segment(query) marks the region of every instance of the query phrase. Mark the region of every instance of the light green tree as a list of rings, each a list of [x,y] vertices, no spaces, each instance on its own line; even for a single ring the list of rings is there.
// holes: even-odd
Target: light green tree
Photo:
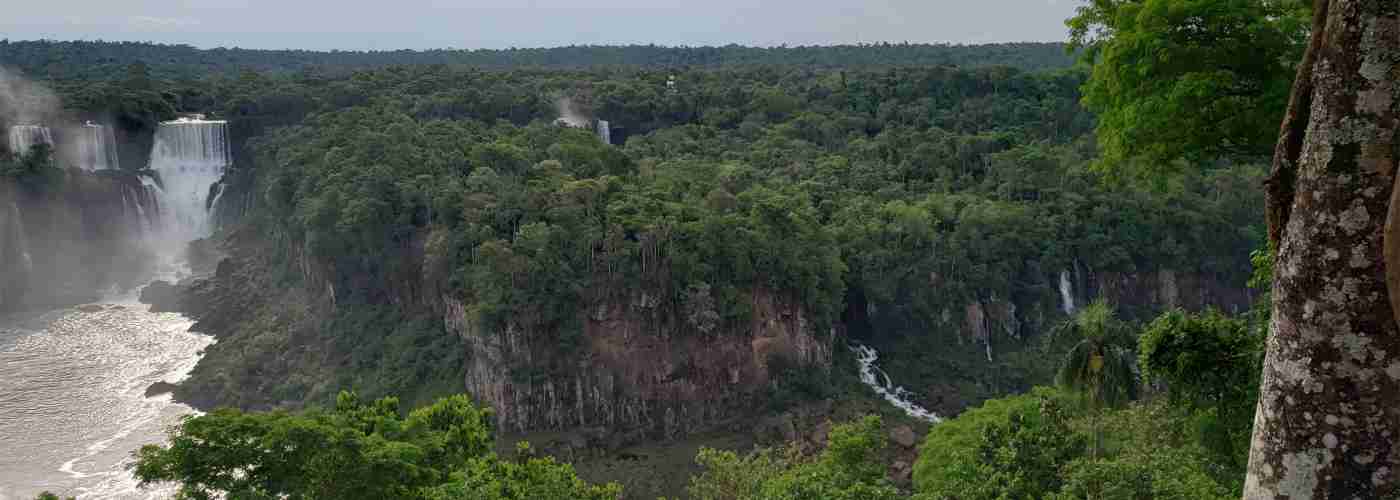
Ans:
[[[1093,65],[1092,75],[1083,88],[1083,104],[1099,116],[1096,134],[1102,153],[1101,164],[1109,167],[1136,160],[1149,170],[1168,168],[1177,159],[1210,160],[1225,156],[1265,159],[1273,150],[1282,113],[1288,101],[1296,64],[1301,59],[1309,18],[1307,2],[1292,0],[1092,0],[1066,22],[1071,31],[1071,45],[1082,50],[1084,59]]]
[[[283,412],[247,413],[233,409],[221,409],[205,415],[187,418],[171,430],[168,445],[146,445],[137,452],[133,472],[142,485],[166,482],[179,483],[179,497],[189,499],[410,499],[576,499],[599,500],[618,497],[621,489],[614,485],[593,488],[575,477],[572,467],[545,459],[527,459],[520,462],[503,461],[494,454],[490,409],[478,409],[463,395],[447,397],[400,417],[396,398],[385,398],[369,403],[361,402],[353,393],[341,392],[334,409],[295,414]]]
[[[893,500],[899,498],[898,490],[885,478],[882,455],[887,441],[879,416],[867,416],[852,422],[833,426],[827,448],[814,459],[805,459],[791,449],[781,453],[770,450],[760,450],[744,457],[732,452],[702,449],[696,459],[706,471],[693,478],[688,489],[691,498],[698,500],[794,500],[815,499],[852,500]]]

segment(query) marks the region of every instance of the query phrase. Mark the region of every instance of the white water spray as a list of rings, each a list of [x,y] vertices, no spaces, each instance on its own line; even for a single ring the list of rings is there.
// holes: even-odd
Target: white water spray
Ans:
[[[16,245],[20,252],[20,257],[26,272],[33,272],[33,266],[32,256],[29,250],[26,233],[20,209],[16,203],[12,201],[9,205],[9,214],[4,218],[12,221],[9,228],[0,227],[8,230],[9,234],[0,234],[7,238],[11,237],[15,238]]]
[[[39,144],[46,144],[50,146],[54,144],[50,129],[47,127],[36,125],[17,125],[10,128],[8,134],[8,141],[12,151],[21,155],[28,153],[33,147]]]
[[[1073,315],[1076,309],[1074,300],[1073,289],[1068,270],[1063,270],[1059,276],[1059,290],[1061,295],[1063,311],[1068,315]]]
[[[597,132],[600,140],[606,145],[612,144],[611,139],[611,134],[610,123],[605,120],[597,120]]]
[[[79,164],[83,169],[88,171],[112,169],[118,168],[118,155],[114,133],[112,129],[106,126],[87,122],[81,128],[81,134],[78,142],[79,150]]]
[[[938,424],[943,418],[912,401],[912,394],[901,386],[894,385],[887,374],[875,365],[878,358],[878,353],[875,349],[856,343],[849,346],[852,351],[856,354],[860,369],[860,377],[863,382],[890,403],[899,408],[914,418]]]
[[[181,119],[162,123],[156,134],[150,165],[159,177],[160,185],[155,191],[155,198],[160,212],[155,227],[154,243],[161,254],[168,257],[178,255],[190,241],[209,236],[214,230],[206,203],[210,190],[221,178],[230,161],[227,139],[227,122],[196,119]]]

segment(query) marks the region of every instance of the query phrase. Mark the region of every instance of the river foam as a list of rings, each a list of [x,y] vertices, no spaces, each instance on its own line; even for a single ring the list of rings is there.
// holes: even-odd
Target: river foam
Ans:
[[[131,453],[142,445],[162,442],[165,429],[195,410],[172,400],[168,394],[147,398],[144,390],[157,381],[177,382],[187,376],[213,338],[188,332],[192,321],[175,313],[153,313],[130,297],[104,303],[48,312],[39,316],[0,318],[0,414],[7,417],[0,420],[0,500],[28,500],[44,489],[84,499],[139,499],[168,498],[169,488],[140,489],[126,467],[132,462]]]

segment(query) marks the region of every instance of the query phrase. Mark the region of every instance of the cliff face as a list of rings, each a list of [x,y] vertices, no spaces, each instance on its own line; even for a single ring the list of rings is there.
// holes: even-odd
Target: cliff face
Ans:
[[[1060,294],[1031,294],[1018,300],[992,299],[968,302],[958,316],[945,311],[939,321],[942,329],[957,331],[959,340],[975,342],[980,345],[1014,342],[1048,329],[1081,306],[1097,299],[1102,299],[1113,305],[1121,316],[1134,319],[1147,319],[1162,311],[1176,308],[1197,311],[1212,307],[1230,313],[1238,313],[1248,309],[1253,298],[1251,291],[1240,284],[1229,283],[1217,276],[1163,269],[1141,273],[1099,272],[1065,273],[1072,277]],[[1048,288],[1053,281],[1048,278],[1041,288]]]
[[[230,405],[248,408],[294,407],[323,400],[343,388],[424,397],[463,390],[496,409],[502,429],[514,432],[584,428],[622,434],[673,437],[720,425],[761,407],[778,369],[832,370],[833,350],[845,348],[836,330],[852,327],[853,335],[881,348],[881,365],[897,382],[920,394],[925,406],[949,415],[981,400],[1046,382],[1055,362],[1033,352],[1040,335],[1095,298],[1105,297],[1127,317],[1143,319],[1167,308],[1243,310],[1251,299],[1245,290],[1219,277],[1163,270],[1135,274],[1085,271],[1050,275],[1010,296],[950,304],[921,328],[897,327],[915,323],[901,307],[867,303],[857,290],[847,298],[848,308],[841,318],[815,318],[784,292],[759,287],[750,290],[752,317],[746,325],[718,325],[709,307],[666,301],[647,285],[631,286],[601,277],[576,308],[572,331],[537,324],[529,314],[510,316],[490,329],[477,320],[474,305],[449,291],[443,245],[448,235],[421,229],[388,249],[371,269],[354,259],[332,260],[312,256],[305,244],[276,231],[242,226],[225,240],[228,254],[213,275],[180,286],[178,309],[197,319],[195,329],[220,338],[176,396],[200,407]],[[403,376],[397,385],[376,381]],[[435,362],[441,371],[423,369]]]
[[[451,358],[451,392],[466,392],[496,409],[501,429],[511,431],[581,428],[672,437],[711,427],[732,417],[751,414],[775,375],[775,368],[831,369],[834,332],[820,330],[797,301],[771,289],[752,290],[752,319],[745,326],[718,327],[704,315],[671,310],[647,290],[609,290],[595,294],[601,298],[578,304],[579,332],[567,333],[532,324],[527,317],[510,318],[499,329],[483,329],[472,315],[472,305],[444,291],[440,262],[432,256],[433,238],[424,230],[393,251],[375,273],[351,271],[351,262],[336,263],[313,257],[296,241],[245,228],[229,234],[223,243],[228,252],[213,274],[180,285],[173,296],[165,285],[149,288],[145,297],[161,302],[157,307],[182,311],[197,321],[193,329],[219,338],[175,396],[202,409],[226,404],[248,408],[294,407],[326,397],[341,388],[370,389],[353,377],[383,378],[421,369],[427,356]],[[395,338],[392,327],[356,325],[352,331],[336,326],[362,313],[365,299],[394,310],[398,322],[433,316],[432,328],[413,330],[403,341],[390,341],[372,349],[346,337]],[[365,350],[384,350],[366,361],[346,361]],[[439,380],[415,380],[405,390],[416,391]],[[442,342],[439,349],[406,350],[405,346]],[[291,273],[295,283],[273,278]],[[408,366],[393,366],[394,359],[407,359]]]
[[[150,253],[141,245],[142,211],[154,211],[154,203],[136,174],[117,171],[96,173],[68,170],[55,185],[38,188],[0,179],[0,311],[78,303],[94,300],[111,287],[129,288],[150,263]]]
[[[1211,307],[1230,313],[1244,312],[1254,298],[1239,278],[1161,269],[1137,273],[1073,271],[1024,280],[1015,294],[962,302],[951,301],[932,318],[916,317],[900,307],[848,299],[848,309],[843,318],[860,339],[871,344],[881,351],[881,366],[898,383],[916,393],[920,404],[942,415],[953,415],[988,398],[1030,389],[1033,385],[1050,383],[1059,360],[1045,350],[1044,334],[1068,319],[1070,314],[1097,298],[1107,300],[1121,318],[1146,322],[1164,310],[1179,308],[1196,311]]]
[[[701,429],[746,411],[771,380],[775,366],[791,366],[830,370],[834,332],[817,332],[802,308],[771,290],[758,289],[753,292],[753,319],[746,328],[702,334],[679,333],[691,330],[678,327],[678,318],[659,309],[646,292],[633,292],[627,301],[602,301],[586,308],[582,337],[574,345],[560,346],[557,334],[530,330],[513,321],[499,331],[481,331],[468,317],[467,306],[447,296],[445,327],[463,339],[467,354],[466,391],[494,407],[503,426],[518,431],[580,427],[639,430],[672,437]]]

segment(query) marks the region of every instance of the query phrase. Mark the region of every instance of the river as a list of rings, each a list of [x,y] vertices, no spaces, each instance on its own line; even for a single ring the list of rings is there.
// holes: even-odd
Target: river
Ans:
[[[0,317],[0,500],[29,500],[45,490],[82,499],[146,499],[170,497],[169,489],[140,490],[127,468],[140,445],[163,442],[164,430],[195,410],[172,400],[168,394],[147,398],[144,391],[156,381],[176,382],[187,376],[212,338],[187,331],[193,322],[176,313],[150,313],[149,306],[136,302],[134,291],[96,304],[45,312]]]

